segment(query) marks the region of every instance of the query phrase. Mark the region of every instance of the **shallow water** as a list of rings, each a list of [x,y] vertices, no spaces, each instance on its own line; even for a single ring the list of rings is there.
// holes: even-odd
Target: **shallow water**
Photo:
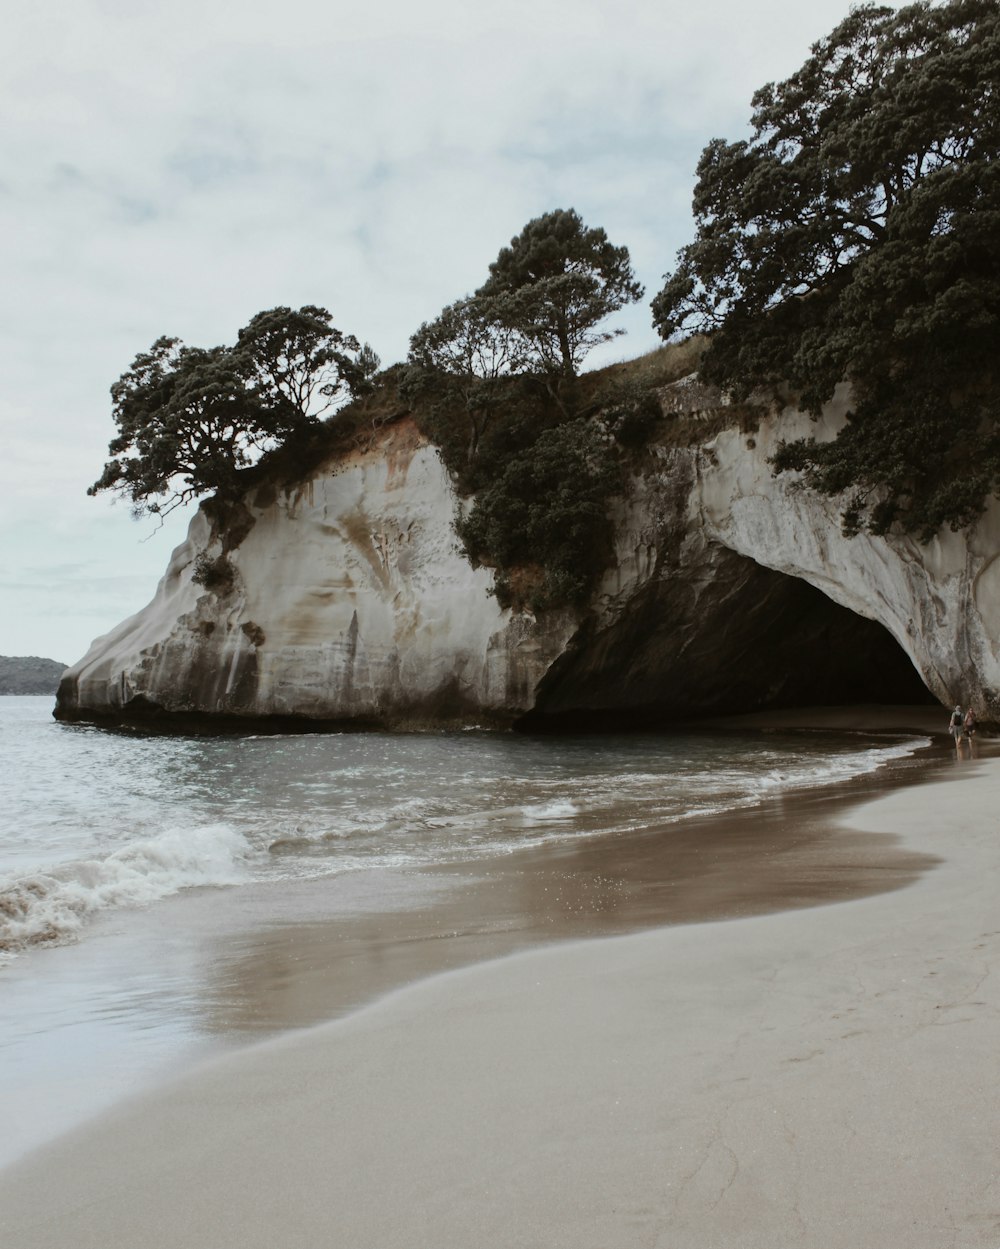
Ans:
[[[428,866],[502,855],[531,846],[670,825],[694,816],[752,806],[771,796],[867,773],[913,750],[920,740],[875,742],[842,735],[638,735],[634,737],[532,738],[474,732],[413,735],[356,734],[210,738],[149,736],[54,723],[47,699],[10,697],[0,700],[0,759],[9,783],[0,838],[0,951],[12,954],[31,946],[85,938],[89,921],[101,911],[150,904],[188,888],[311,879],[364,870]]]
[[[503,951],[543,924],[584,916],[559,930],[565,936],[601,931],[602,914],[627,928],[635,886],[613,865],[657,853],[638,874],[659,876],[655,907],[669,889],[682,915],[681,895],[694,877],[711,869],[697,859],[704,816],[714,812],[755,812],[768,800],[874,772],[923,748],[927,739],[871,738],[840,734],[694,735],[536,739],[474,732],[404,736],[381,734],[274,737],[151,737],[54,723],[48,698],[0,698],[0,761],[7,783],[0,833],[0,1090],[9,1131],[0,1137],[2,1163],[182,1062],[284,1027],[301,1026],[422,970]],[[742,850],[727,846],[726,874]],[[451,952],[427,958],[446,937]]]

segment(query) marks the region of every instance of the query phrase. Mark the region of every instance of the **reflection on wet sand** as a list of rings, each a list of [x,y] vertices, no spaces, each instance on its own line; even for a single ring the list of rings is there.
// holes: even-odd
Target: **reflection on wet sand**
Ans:
[[[931,752],[837,788],[788,796],[749,811],[697,819],[645,833],[594,837],[515,852],[490,864],[462,864],[420,872],[416,896],[412,872],[396,909],[381,890],[365,902],[363,874],[295,884],[294,909],[281,906],[285,918],[220,933],[202,965],[207,969],[192,1003],[200,1029],[248,1039],[326,1021],[421,977],[524,949],[541,942],[621,934],[659,925],[728,918],[822,904],[902,888],[939,860],[902,849],[897,837],[837,831],[831,824],[839,809],[900,784],[937,777],[951,753]]]

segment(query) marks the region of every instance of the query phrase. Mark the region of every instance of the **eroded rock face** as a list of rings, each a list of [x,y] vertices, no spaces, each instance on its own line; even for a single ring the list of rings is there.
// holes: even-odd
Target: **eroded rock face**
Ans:
[[[910,539],[841,536],[836,503],[794,488],[792,476],[773,477],[766,461],[776,445],[779,418],[766,416],[750,435],[718,415],[718,398],[691,384],[674,388],[665,407],[665,436],[645,453],[615,514],[615,554],[587,613],[502,610],[491,593],[492,572],[469,567],[451,524],[459,503],[440,459],[409,421],[397,422],[372,449],[323,465],[295,489],[250,494],[239,524],[212,521],[204,509],[196,515],[150,606],[95,643],[62,682],[56,714],[65,718],[254,720],[404,726],[463,723],[626,724],[777,706],[829,702],[913,702],[923,696],[972,703],[983,717],[996,718],[1000,671],[992,639],[1000,622],[1000,511],[994,506],[970,534],[944,534],[924,548]],[[817,426],[793,412],[780,417],[781,436],[833,436],[843,419],[842,397]],[[666,433],[677,412],[705,411],[705,437],[675,447]]]
[[[599,586],[594,616],[543,679],[529,721],[541,728],[545,718],[574,721],[586,714],[594,723],[637,724],[783,706],[874,702],[908,704],[931,699],[914,665],[881,625],[835,603],[807,582],[802,571],[789,575],[729,546],[731,538],[706,519],[706,497],[715,498],[730,484],[722,478],[729,471],[712,440],[694,447],[654,446],[634,476],[615,516],[615,559]],[[714,420],[719,398],[697,386],[675,388],[668,412],[715,404],[704,411],[706,426]],[[775,483],[765,464],[765,483],[773,492]],[[824,523],[840,525],[835,514]]]
[[[776,451],[779,439],[810,435],[821,441],[834,437],[846,417],[847,395],[844,389],[817,422],[791,410],[765,418],[751,436],[729,428],[709,441],[696,452],[697,487],[692,494],[691,526],[706,537],[777,572],[806,581],[851,612],[880,624],[907,654],[931,694],[941,702],[974,706],[980,717],[996,720],[1000,712],[1000,501],[992,499],[980,521],[966,532],[943,531],[925,545],[913,537],[860,535],[849,539],[841,534],[837,501],[797,488],[795,474],[772,475],[766,460]]]
[[[68,674],[60,689],[57,714],[66,718],[258,717],[404,726],[459,722],[508,723],[532,702],[533,689],[576,628],[570,613],[553,613],[542,628],[529,616],[502,610],[490,593],[492,573],[472,568],[460,550],[451,524],[458,501],[439,457],[409,422],[399,422],[373,450],[326,464],[293,491],[251,494],[245,504],[252,523],[236,549],[227,550],[225,525],[212,524],[203,508],[193,519],[186,542],[176,549],[152,604],[100,640]],[[204,585],[195,580],[199,563],[210,571]]]

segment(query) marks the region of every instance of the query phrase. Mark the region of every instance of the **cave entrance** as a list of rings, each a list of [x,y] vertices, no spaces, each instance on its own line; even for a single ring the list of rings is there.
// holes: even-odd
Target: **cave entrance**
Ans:
[[[698,718],[804,706],[867,704],[938,705],[905,652],[884,627],[841,606],[803,580],[771,570],[722,547],[712,547],[707,567],[666,571],[631,600],[613,624],[603,629],[587,626],[541,682],[535,709],[518,727],[642,727]]]

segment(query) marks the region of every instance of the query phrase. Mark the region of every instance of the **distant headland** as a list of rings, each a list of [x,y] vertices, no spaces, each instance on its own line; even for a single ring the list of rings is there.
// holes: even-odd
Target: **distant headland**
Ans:
[[[0,695],[54,695],[67,665],[51,659],[34,656],[20,657],[0,656]]]

